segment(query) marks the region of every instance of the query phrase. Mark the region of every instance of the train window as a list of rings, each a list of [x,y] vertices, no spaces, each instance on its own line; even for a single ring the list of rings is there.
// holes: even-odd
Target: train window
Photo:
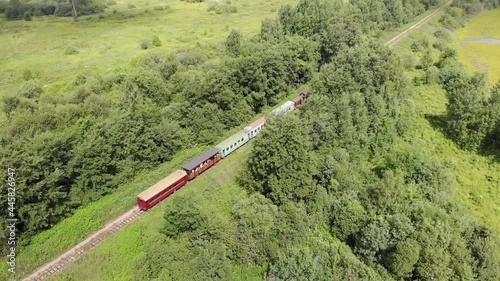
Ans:
[[[243,138],[240,140],[243,141],[245,139]]]

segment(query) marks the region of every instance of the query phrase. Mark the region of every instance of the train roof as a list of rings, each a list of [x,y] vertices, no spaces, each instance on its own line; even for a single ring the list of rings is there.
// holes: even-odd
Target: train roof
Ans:
[[[295,103],[291,101],[287,101],[280,106],[270,112],[272,114],[279,114],[286,110],[286,109],[295,105]]]
[[[266,123],[266,118],[264,117],[262,117],[260,118],[246,127],[245,126],[245,130],[251,130],[262,125],[262,124]]]
[[[144,191],[139,194],[138,197],[139,198],[145,201],[149,200],[157,194],[169,186],[173,184],[187,175],[186,171],[181,170],[177,170],[168,176],[158,182]]]
[[[219,149],[214,147],[214,148],[209,149],[209,150],[193,159],[189,162],[182,166],[183,169],[186,170],[190,171],[194,169],[204,162],[208,159],[219,153]]]
[[[217,145],[216,147],[220,149],[223,149],[229,146],[239,139],[240,139],[246,135],[248,133],[243,130],[241,131],[240,131],[235,134]]]

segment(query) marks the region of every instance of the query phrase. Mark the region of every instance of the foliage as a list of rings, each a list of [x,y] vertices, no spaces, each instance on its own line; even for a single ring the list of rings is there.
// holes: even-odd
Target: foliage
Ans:
[[[23,19],[30,22],[33,15],[45,15],[68,16],[73,16],[73,7],[70,0],[54,1],[28,1],[10,0],[4,10],[5,18],[8,20],[14,20]],[[106,6],[102,3],[92,0],[75,0],[75,5],[78,15],[87,15],[102,12]]]
[[[217,2],[210,4],[208,8],[207,7],[207,12],[214,12],[217,14],[228,14],[237,13],[238,11],[237,7],[226,2],[221,4]]]
[[[65,55],[72,55],[77,54],[80,52],[74,47],[69,47],[65,49]]]
[[[154,47],[158,47],[162,45],[161,41],[158,35],[154,35],[152,39],[152,44]]]
[[[233,29],[228,36],[225,43],[226,51],[229,55],[236,56],[240,55],[241,51],[241,33],[238,31]]]

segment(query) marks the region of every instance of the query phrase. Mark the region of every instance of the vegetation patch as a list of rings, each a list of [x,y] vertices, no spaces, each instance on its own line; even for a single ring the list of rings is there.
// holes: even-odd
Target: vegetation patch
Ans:
[[[500,52],[500,44],[468,42],[462,42],[463,40],[473,38],[493,38],[500,39],[500,21],[498,20],[500,17],[500,9],[496,9],[480,15],[470,20],[464,27],[457,30],[456,43],[453,45],[457,48],[460,60],[462,62],[467,66],[470,71],[474,70],[487,73],[489,79],[493,84],[500,80]]]

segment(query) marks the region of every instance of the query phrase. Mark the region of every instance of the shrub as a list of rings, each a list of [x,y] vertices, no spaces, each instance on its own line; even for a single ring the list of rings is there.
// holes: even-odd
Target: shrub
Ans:
[[[152,48],[152,43],[148,40],[143,40],[140,44],[140,48],[144,50]]]
[[[424,83],[429,85],[436,84],[439,80],[439,69],[435,66],[430,66],[425,72],[424,79]]]
[[[412,42],[411,46],[411,50],[414,52],[419,52],[422,48],[422,47],[418,41],[413,41],[415,42]]]
[[[237,7],[233,6],[229,4],[224,4],[214,3],[209,6],[207,10],[209,13],[213,11],[217,14],[225,14],[236,13],[238,12]]]
[[[114,13],[112,14],[117,14],[117,10],[115,9],[114,8],[112,12]]]
[[[65,54],[67,55],[71,55],[78,54],[79,52],[76,48],[72,47],[68,47],[67,49],[66,47]]]
[[[108,0],[106,4],[109,6],[112,6],[117,4],[118,3],[114,0]]]
[[[189,66],[190,65],[197,65],[201,64],[207,60],[207,57],[203,53],[196,51],[181,51],[176,54],[175,57],[178,62],[183,65]]]
[[[32,15],[31,11],[26,11],[24,14],[23,19],[26,21],[31,21],[32,19]]]
[[[158,47],[162,45],[161,41],[158,35],[154,35],[152,39],[152,44],[153,46]]]
[[[445,42],[442,40],[437,40],[437,41],[433,43],[433,47],[438,50],[441,51],[445,50],[447,46],[446,42]]]
[[[135,5],[131,4],[129,4],[128,7],[130,9],[134,9],[137,7]]]
[[[446,41],[447,42],[451,42],[453,39],[449,31],[444,28],[439,28],[434,34],[434,36],[438,39],[442,39]]]
[[[101,15],[98,16],[98,19],[105,19],[105,16],[101,14]]]
[[[26,82],[18,92],[18,96],[31,99],[32,98],[38,98],[43,91],[43,89],[39,86],[37,82],[33,80],[31,80]]]
[[[5,18],[8,20],[17,20],[19,17],[19,11],[17,9],[13,8],[7,8],[5,11]]]
[[[31,70],[24,70],[23,75],[23,79],[26,81],[31,80],[33,77]]]

